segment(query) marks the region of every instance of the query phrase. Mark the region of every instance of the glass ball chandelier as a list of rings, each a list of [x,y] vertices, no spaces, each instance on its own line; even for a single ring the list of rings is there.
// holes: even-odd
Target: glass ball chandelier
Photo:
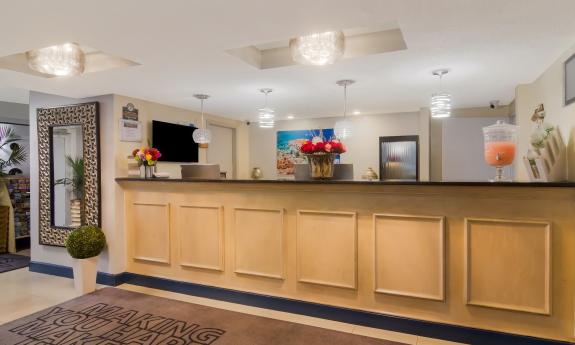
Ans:
[[[193,139],[200,147],[204,148],[208,146],[211,141],[212,135],[210,130],[205,128],[204,117],[204,100],[208,99],[210,95],[200,94],[195,94],[194,97],[200,100],[201,104],[201,122],[197,129],[192,134]]]
[[[442,80],[443,76],[447,74],[449,70],[444,69],[438,70],[432,72],[433,76],[438,76],[440,81],[440,88],[438,93],[432,94],[430,105],[431,117],[434,118],[445,118],[451,116],[451,109],[452,107],[451,96],[449,93],[443,92],[442,87]]]
[[[347,87],[355,82],[354,80],[341,80],[336,82],[336,84],[343,87],[344,91],[344,106],[343,119],[335,123],[334,128],[334,134],[337,139],[343,140],[349,138],[352,134],[352,128],[353,126],[351,121],[346,118],[347,112]]]
[[[325,65],[332,64],[340,58],[344,54],[345,46],[345,37],[342,31],[328,31],[330,32],[317,33],[290,39],[289,46],[292,58],[295,62],[306,65]]]
[[[265,95],[265,103],[263,108],[258,109],[258,123],[260,128],[273,128],[275,124],[275,114],[274,110],[268,107],[268,94],[274,90],[268,88],[264,88],[259,91]]]
[[[52,46],[28,51],[25,54],[28,61],[28,66],[33,70],[45,74],[53,76],[73,76],[82,74],[85,69],[85,54],[77,43],[64,43],[66,44]]]

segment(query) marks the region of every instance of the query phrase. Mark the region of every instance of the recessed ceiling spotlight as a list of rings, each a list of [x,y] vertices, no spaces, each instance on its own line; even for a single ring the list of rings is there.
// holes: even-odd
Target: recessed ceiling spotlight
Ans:
[[[294,115],[290,114],[288,115],[287,116],[288,121],[289,120],[292,120],[296,117]]]
[[[361,112],[357,110],[353,112],[353,115],[360,115],[361,113]]]
[[[73,76],[83,74],[85,67],[85,54],[77,43],[66,43],[64,44],[51,46],[39,49],[34,49],[26,52],[25,54],[28,61],[28,66],[33,70],[47,75],[56,76]]]
[[[317,66],[332,64],[336,61],[343,55],[345,48],[345,37],[342,31],[328,31],[330,32],[316,33],[312,34],[290,39],[289,46],[293,61],[306,65],[319,65]]]

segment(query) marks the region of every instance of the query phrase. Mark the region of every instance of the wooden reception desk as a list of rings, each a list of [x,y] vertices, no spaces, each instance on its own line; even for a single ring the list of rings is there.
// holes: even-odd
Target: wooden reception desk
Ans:
[[[133,273],[195,283],[409,318],[560,340],[574,340],[575,248],[575,184],[463,183],[304,182],[231,180],[217,181],[150,180],[117,178],[124,191],[128,270]]]

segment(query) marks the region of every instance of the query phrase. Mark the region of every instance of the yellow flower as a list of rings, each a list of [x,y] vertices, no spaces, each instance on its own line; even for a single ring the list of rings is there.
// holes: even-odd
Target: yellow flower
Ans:
[[[146,154],[146,156],[145,157],[148,162],[151,161],[152,157],[151,154]]]

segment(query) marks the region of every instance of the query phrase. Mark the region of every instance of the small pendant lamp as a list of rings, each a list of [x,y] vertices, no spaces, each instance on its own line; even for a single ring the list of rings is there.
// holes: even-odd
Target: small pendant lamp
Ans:
[[[201,94],[196,94],[193,96],[201,101],[201,122],[197,129],[193,133],[193,140],[202,148],[207,148],[211,140],[212,135],[210,130],[205,128],[204,115],[204,108],[203,110],[204,100],[209,99],[209,95]]]
[[[334,128],[334,134],[337,139],[342,140],[349,138],[352,134],[352,129],[353,125],[351,121],[347,120],[346,116],[347,114],[347,86],[351,85],[356,82],[353,80],[341,80],[336,82],[336,84],[343,87],[344,91],[344,106],[343,119],[335,123]]]

